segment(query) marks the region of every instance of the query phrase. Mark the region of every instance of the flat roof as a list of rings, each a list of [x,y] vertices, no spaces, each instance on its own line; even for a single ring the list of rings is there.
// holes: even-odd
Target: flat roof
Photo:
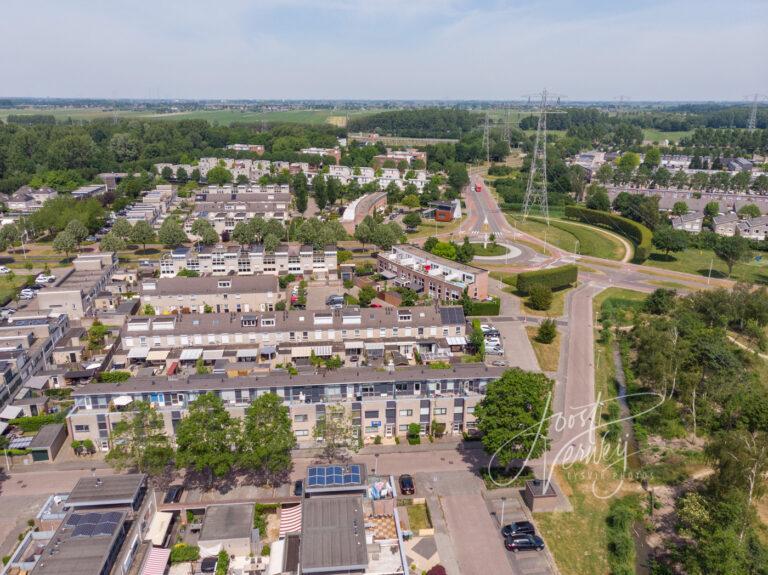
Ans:
[[[47,449],[51,447],[65,428],[65,424],[49,424],[40,428],[38,432],[32,440],[27,449]]]
[[[38,562],[31,572],[34,575],[101,575],[115,546],[123,531],[127,515],[125,511],[113,510],[98,513],[75,511],[68,514],[46,546]]]
[[[107,505],[124,505],[131,504],[147,478],[145,474],[127,474],[125,475],[117,475],[81,478],[72,490],[66,504],[68,508],[77,507]]]
[[[343,495],[339,496],[320,496],[307,498],[302,501],[302,524],[300,558],[302,573],[317,573],[347,570],[361,570],[368,566],[368,560],[363,513],[363,503],[361,495]]]
[[[253,504],[227,504],[208,506],[205,513],[203,524],[199,537],[199,541],[205,541],[231,539],[250,538],[252,533],[254,508]]]
[[[251,275],[247,276],[219,276],[181,277],[148,279],[141,282],[141,296],[157,296],[195,294],[212,294],[236,292],[263,293],[279,291],[279,281],[277,275]],[[224,282],[229,282],[230,287],[220,287]],[[154,283],[154,289],[147,289],[147,286]]]
[[[489,274],[487,270],[470,265],[461,263],[438,256],[432,254],[418,247],[407,244],[399,244],[394,246],[392,251],[387,253],[392,253],[395,251],[400,251],[408,253],[415,257],[427,259],[444,267],[476,274]],[[380,254],[383,258],[387,254]]]

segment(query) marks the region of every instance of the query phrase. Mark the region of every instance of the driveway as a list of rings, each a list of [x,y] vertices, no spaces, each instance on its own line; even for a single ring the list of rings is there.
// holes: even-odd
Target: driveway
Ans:
[[[518,321],[505,321],[501,322],[495,322],[494,325],[500,332],[505,353],[504,357],[508,362],[511,367],[518,367],[524,370],[531,371],[540,371],[538,363],[533,349],[522,322]],[[497,356],[488,356],[488,359],[492,359]]]

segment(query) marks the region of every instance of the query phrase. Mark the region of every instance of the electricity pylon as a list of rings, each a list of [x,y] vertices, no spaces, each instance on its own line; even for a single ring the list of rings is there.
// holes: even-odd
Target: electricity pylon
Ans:
[[[549,226],[549,216],[547,190],[547,114],[553,113],[547,109],[550,104],[549,99],[552,95],[545,89],[540,95],[539,114],[534,146],[531,156],[531,162],[523,209],[523,218],[527,219],[531,211],[538,208]],[[559,104],[560,97],[556,97]]]
[[[490,143],[489,120],[489,116],[487,111],[485,115],[485,120],[483,138],[483,146],[485,151],[486,157],[486,162],[490,165]]]
[[[755,94],[745,97],[752,100],[751,107],[750,115],[748,121],[747,129],[751,132],[756,129],[757,114],[758,102],[767,97],[760,94],[755,93]]]

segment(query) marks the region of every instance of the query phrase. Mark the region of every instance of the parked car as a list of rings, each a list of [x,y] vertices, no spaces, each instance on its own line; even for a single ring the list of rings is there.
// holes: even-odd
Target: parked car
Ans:
[[[202,573],[214,573],[216,569],[217,559],[219,559],[216,556],[212,557],[207,557],[203,558],[200,565],[200,569]]]
[[[505,538],[505,548],[515,553],[522,550],[535,550],[540,551],[544,549],[544,542],[539,536],[528,534],[519,534],[515,535],[511,535]]]
[[[494,360],[492,363],[493,366],[498,367],[505,367],[508,365],[506,361],[504,360]]]
[[[16,311],[16,309],[12,308],[3,308],[0,312],[0,318],[2,319],[6,319],[12,316]]]
[[[483,333],[486,333],[494,329],[491,325],[487,324],[482,324],[481,323],[480,328]]]
[[[31,290],[22,290],[24,291],[20,292],[19,297],[22,300],[30,300],[34,298],[36,294],[37,293]]]
[[[535,528],[531,522],[527,521],[519,521],[504,526],[501,531],[502,534],[505,538],[511,535],[526,534],[535,535]]]
[[[301,480],[296,480],[294,484],[294,488],[293,490],[294,496],[302,497],[304,492],[303,485],[303,481]]]
[[[504,350],[501,348],[492,347],[494,348],[487,348],[485,351],[486,355],[504,356]]]
[[[331,305],[335,303],[343,303],[343,296],[339,295],[331,295],[326,298],[326,305]]]
[[[415,485],[412,476],[408,474],[404,474],[399,476],[399,483],[400,491],[402,495],[413,495],[415,492]]]
[[[55,281],[56,277],[55,275],[47,275],[43,273],[40,273],[35,279],[36,282],[41,284],[50,283]]]
[[[498,338],[501,335],[499,331],[495,329],[493,329],[483,333],[486,338],[490,337],[494,337]]]
[[[7,274],[11,272],[11,269],[6,266],[0,266],[0,274]]]
[[[184,488],[182,485],[171,485],[166,492],[163,502],[165,504],[175,503],[179,502]]]

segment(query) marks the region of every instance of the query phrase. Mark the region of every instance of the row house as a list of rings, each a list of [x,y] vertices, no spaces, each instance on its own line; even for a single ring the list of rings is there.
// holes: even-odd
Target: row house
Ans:
[[[337,246],[327,246],[323,249],[317,250],[311,246],[294,243],[282,244],[272,252],[266,252],[262,245],[243,246],[232,244],[221,244],[213,246],[181,247],[163,255],[160,262],[160,277],[174,277],[183,269],[216,276],[231,275],[249,275],[260,274],[283,275],[289,274],[334,279],[337,275]]]
[[[255,398],[267,393],[276,394],[289,409],[295,435],[299,445],[307,447],[317,445],[312,431],[330,405],[343,406],[364,440],[371,443],[376,436],[389,437],[405,435],[410,424],[417,424],[423,433],[428,433],[435,423],[443,425],[447,434],[458,434],[476,430],[475,408],[482,399],[488,384],[502,376],[504,369],[478,364],[460,364],[450,369],[436,370],[419,366],[402,368],[394,371],[348,368],[322,373],[302,373],[299,377],[284,373],[272,373],[265,377],[219,377],[211,375],[180,377],[133,378],[120,384],[94,383],[75,390],[72,396],[76,403],[66,418],[70,436],[74,440],[91,439],[100,450],[109,450],[109,435],[114,426],[132,413],[131,405],[136,401],[145,401],[156,407],[163,419],[167,433],[173,438],[178,424],[186,415],[190,403],[205,393],[212,393],[221,398],[228,411],[235,417],[242,418],[246,409]]]

